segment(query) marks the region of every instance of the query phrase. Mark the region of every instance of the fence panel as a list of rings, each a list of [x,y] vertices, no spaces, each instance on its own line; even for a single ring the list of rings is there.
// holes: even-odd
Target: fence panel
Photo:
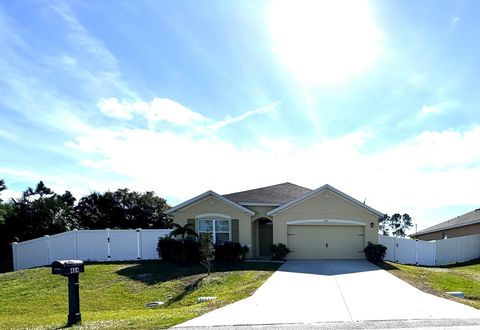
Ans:
[[[453,237],[452,239],[448,239],[440,240],[435,241],[436,247],[436,265],[442,265],[451,264],[455,263],[457,259],[456,256],[457,252],[456,245],[456,241]]]
[[[157,251],[157,244],[159,238],[167,237],[170,233],[171,229],[152,229],[150,230],[141,230],[140,234],[141,236],[141,258],[146,260],[153,259],[160,259]]]
[[[49,263],[48,249],[47,242],[47,237],[43,237],[35,239],[15,244],[14,253],[14,258],[16,259],[13,264],[17,267],[15,270],[19,269],[23,269],[35,267],[42,266]]]
[[[395,261],[395,238],[393,237],[383,235],[379,235],[379,244],[381,244],[387,247],[386,254],[384,259],[388,261]]]
[[[396,247],[395,256],[396,262],[404,264],[416,264],[416,248],[417,244],[416,240],[405,239],[401,239],[397,238],[396,241]]]
[[[78,230],[77,235],[78,259],[86,261],[107,261],[109,256],[108,239],[108,230]]]
[[[50,249],[49,258],[49,263],[50,263],[56,260],[67,259],[78,259],[77,254],[76,237],[75,239],[76,231],[70,231],[48,237],[49,243],[49,251]]]
[[[435,243],[433,242],[418,240],[417,243],[417,265],[434,266],[435,264]]]
[[[110,261],[118,261],[137,260],[139,257],[139,252],[138,250],[139,244],[137,241],[137,230],[109,230],[110,240]]]

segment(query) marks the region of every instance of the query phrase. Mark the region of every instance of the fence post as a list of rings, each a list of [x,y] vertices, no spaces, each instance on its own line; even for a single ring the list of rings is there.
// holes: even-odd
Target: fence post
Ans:
[[[417,267],[419,263],[418,260],[418,248],[419,242],[418,244],[418,239],[416,239],[415,248],[415,259],[416,265]]]
[[[17,242],[13,242],[12,244],[12,248],[13,264],[13,269],[14,271],[18,270],[18,259],[17,252],[18,244]]]
[[[46,251],[47,261],[45,265],[47,265],[51,264],[52,261],[50,260],[51,256],[50,249],[49,235],[44,235],[45,244],[46,248]]]
[[[76,229],[72,230],[74,231],[75,241],[74,239],[75,243],[75,258],[78,260],[79,257],[77,256],[79,255],[78,252],[78,230]]]
[[[108,261],[111,261],[111,254],[110,237],[110,229],[107,228],[106,230],[107,244],[107,252],[108,256],[107,257]]]
[[[393,254],[394,258],[393,257],[394,261],[394,262],[398,262],[397,258],[396,257],[397,245],[397,239],[398,238],[394,237],[394,256]]]
[[[141,236],[141,228],[137,228],[139,229],[136,229],[137,247],[137,259],[142,259],[142,253],[141,249],[142,245]]]

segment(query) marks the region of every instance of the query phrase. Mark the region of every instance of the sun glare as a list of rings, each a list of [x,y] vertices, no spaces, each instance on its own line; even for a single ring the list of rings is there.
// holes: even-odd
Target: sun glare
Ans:
[[[274,44],[274,49],[281,60],[292,72],[296,78],[303,82],[318,84],[333,83],[361,73],[373,63],[381,49],[380,44],[382,34],[371,19],[367,2],[360,0],[356,1],[338,0],[333,1],[313,0],[302,0],[296,1],[278,0],[271,3],[269,22]]]

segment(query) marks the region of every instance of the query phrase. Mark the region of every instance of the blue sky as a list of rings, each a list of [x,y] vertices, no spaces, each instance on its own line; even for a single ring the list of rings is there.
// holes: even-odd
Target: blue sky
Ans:
[[[10,188],[3,197],[14,196],[41,180],[58,192],[69,190],[79,197],[90,192],[127,187],[137,190],[153,190],[173,205],[210,189],[225,193],[288,181],[312,188],[330,184],[385,213],[408,212],[422,228],[479,207],[480,185],[480,47],[478,43],[480,3],[473,1],[372,2],[271,1],[64,1],[0,1],[0,175]]]

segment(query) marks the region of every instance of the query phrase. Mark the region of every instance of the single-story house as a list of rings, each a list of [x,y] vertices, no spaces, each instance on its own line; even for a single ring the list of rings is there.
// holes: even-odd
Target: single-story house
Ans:
[[[284,243],[291,251],[287,259],[365,259],[363,249],[370,242],[376,244],[378,240],[378,219],[384,214],[327,184],[313,190],[287,182],[280,184],[223,195],[208,191],[184,202],[168,210],[174,222],[182,226],[188,223],[193,225],[197,233],[212,233],[214,241],[218,243],[226,241],[238,242],[249,247],[249,258],[266,257],[271,256],[270,248],[272,244]]]
[[[422,240],[436,240],[478,234],[480,234],[480,208],[479,208],[467,213],[435,225],[420,231],[410,236]]]

